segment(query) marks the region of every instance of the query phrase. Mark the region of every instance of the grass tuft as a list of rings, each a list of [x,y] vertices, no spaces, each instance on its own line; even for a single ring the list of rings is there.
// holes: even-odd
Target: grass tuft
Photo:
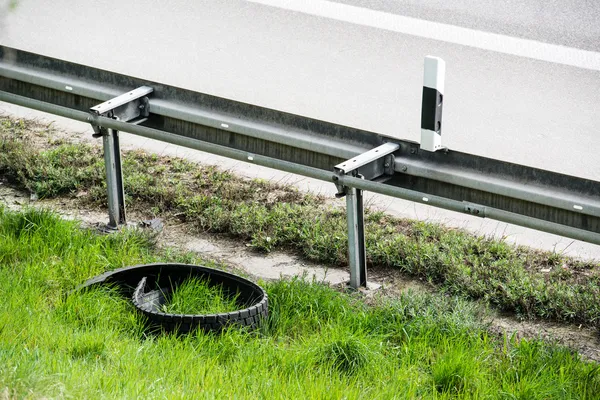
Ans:
[[[122,297],[117,288],[106,286],[101,286],[82,291],[75,292],[64,296],[55,306],[54,315],[64,323],[83,332],[92,331],[98,328],[107,329],[115,332],[137,336],[142,335],[146,321],[135,313],[135,309],[129,300]]]
[[[196,277],[192,277],[185,280],[172,291],[168,303],[163,305],[161,311],[166,313],[177,314],[212,314],[232,312],[238,310],[239,306],[237,301],[238,295],[231,296],[225,293],[221,285],[210,285],[207,281]]]
[[[331,342],[322,345],[319,350],[317,358],[320,363],[339,372],[352,375],[360,371],[369,361],[369,349],[361,340],[354,336],[348,336],[335,339]]]
[[[485,370],[478,359],[477,355],[465,350],[468,346],[452,343],[450,348],[437,359],[435,361],[432,366],[432,377],[435,388],[438,393],[445,393],[454,395],[458,395],[477,392],[479,388],[479,382],[485,380],[481,376],[481,371]]]

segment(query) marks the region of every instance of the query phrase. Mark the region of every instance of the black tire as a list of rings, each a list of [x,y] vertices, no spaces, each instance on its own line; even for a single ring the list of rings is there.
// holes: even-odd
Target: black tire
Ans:
[[[147,317],[151,327],[158,327],[167,332],[174,332],[185,333],[198,329],[217,332],[229,326],[238,326],[256,330],[268,316],[268,298],[266,292],[261,287],[250,281],[237,275],[214,269],[196,265],[169,263],[155,263],[122,268],[111,271],[93,278],[85,282],[79,289],[105,284],[117,284],[125,296],[131,296],[134,306]],[[201,315],[191,314],[172,314],[160,312],[161,306],[167,302],[172,289],[190,277],[196,277],[207,281],[209,285],[220,285],[227,296],[237,294],[237,301],[241,310],[225,313]]]

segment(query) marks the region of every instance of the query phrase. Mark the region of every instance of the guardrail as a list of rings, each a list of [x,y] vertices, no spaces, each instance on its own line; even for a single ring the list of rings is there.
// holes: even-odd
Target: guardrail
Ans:
[[[366,190],[433,206],[519,225],[600,245],[600,182],[450,150],[426,151],[417,143],[204,94],[6,47],[0,45],[0,100],[92,124],[96,136],[103,137],[109,196],[109,226],[115,228],[126,221],[121,171],[118,132],[122,131],[255,164],[331,182],[338,187],[338,195],[347,197],[351,283],[353,287],[365,286],[367,281],[363,218],[362,191]]]

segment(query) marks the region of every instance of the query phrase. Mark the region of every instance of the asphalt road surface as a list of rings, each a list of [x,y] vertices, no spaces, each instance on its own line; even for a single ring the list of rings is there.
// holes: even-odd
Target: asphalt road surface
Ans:
[[[250,103],[417,141],[420,135],[420,107],[424,55],[441,56],[446,62],[443,144],[449,148],[600,181],[600,123],[600,3],[594,1],[509,1],[505,2],[458,0],[449,5],[444,1],[326,0],[130,1],[106,0],[97,2],[20,0],[11,12],[7,0],[0,0],[0,43],[25,50]],[[372,202],[399,215],[434,220],[488,234],[503,235],[516,242],[575,255],[600,258],[600,247],[501,223],[478,219],[400,200],[374,196]],[[279,179],[287,175],[194,152],[177,149],[141,138],[126,136],[128,143],[224,165],[254,175]],[[335,193],[331,184],[287,177],[301,186],[325,193]],[[21,114],[26,111],[1,103],[0,110]],[[63,125],[85,129],[63,121]]]

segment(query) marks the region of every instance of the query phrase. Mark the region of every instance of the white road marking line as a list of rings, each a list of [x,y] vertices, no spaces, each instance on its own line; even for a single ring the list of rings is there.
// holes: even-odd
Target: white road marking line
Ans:
[[[246,0],[252,3],[260,4],[351,23],[457,44],[528,58],[587,69],[600,71],[600,53],[532,40],[519,38],[424,20],[323,0]]]

